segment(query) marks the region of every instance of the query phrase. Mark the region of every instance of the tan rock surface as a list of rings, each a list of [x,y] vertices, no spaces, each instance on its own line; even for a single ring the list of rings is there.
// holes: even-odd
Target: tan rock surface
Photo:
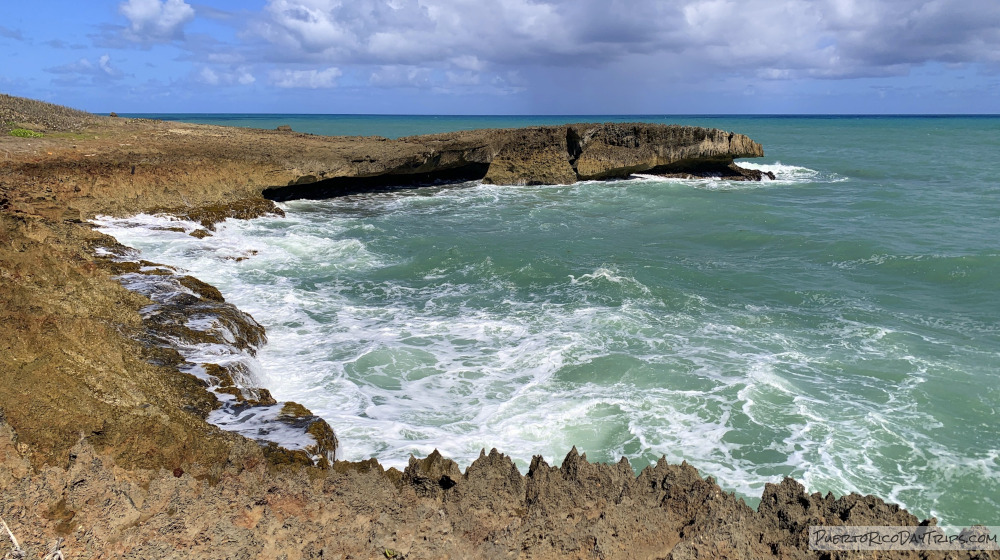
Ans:
[[[215,398],[191,376],[177,371],[177,352],[142,343],[149,338],[139,310],[150,301],[123,288],[112,276],[121,272],[95,256],[95,248],[116,243],[80,221],[101,212],[118,215],[159,209],[194,218],[208,227],[227,216],[251,218],[274,208],[259,195],[264,188],[328,177],[401,169],[417,153],[433,169],[481,166],[499,155],[517,177],[519,161],[538,162],[556,176],[568,176],[555,154],[499,150],[493,130],[469,134],[461,142],[441,136],[417,140],[322,138],[288,132],[247,130],[91,116],[21,99],[0,96],[0,119],[45,132],[43,139],[0,136],[0,514],[33,558],[41,557],[52,540],[63,536],[65,558],[690,558],[828,558],[805,548],[803,530],[810,523],[915,524],[913,516],[874,497],[806,495],[794,480],[768,486],[758,513],[685,465],[659,464],[636,477],[627,463],[596,465],[571,452],[558,470],[537,459],[523,476],[509,459],[493,451],[462,471],[440,455],[412,461],[404,473],[385,471],[375,462],[334,464],[329,470],[306,467],[256,443],[207,424],[202,417]],[[596,136],[587,160],[566,132],[567,162],[604,174],[605,151],[616,151],[615,141]],[[944,558],[941,554],[884,555],[864,553],[835,558]],[[637,157],[635,165],[662,164],[665,155]],[[191,282],[206,299],[218,299],[208,287]],[[10,549],[0,534],[0,555]]]
[[[695,171],[728,166],[734,158],[761,157],[765,154],[761,146],[743,135],[718,130],[693,127],[670,126],[652,127],[634,123],[609,125],[601,128],[581,128],[577,130],[581,153],[576,163],[579,179],[602,179],[624,177],[632,173],[671,173],[690,170]]]

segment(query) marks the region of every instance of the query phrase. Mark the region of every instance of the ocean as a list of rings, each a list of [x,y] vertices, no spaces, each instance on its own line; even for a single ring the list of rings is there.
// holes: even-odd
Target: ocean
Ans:
[[[682,116],[488,117],[264,115],[141,115],[195,122],[271,128],[285,124],[302,133],[397,136],[476,128],[609,121],[663,122],[720,128],[746,134],[763,145],[768,156],[741,164],[775,172],[776,180],[756,183],[645,178],[561,186],[508,187],[467,183],[325,200],[282,203],[287,216],[225,222],[211,238],[199,239],[161,226],[198,227],[157,216],[97,220],[104,231],[142,252],[142,258],[176,266],[213,285],[267,328],[269,342],[258,352],[255,373],[279,400],[297,400],[331,423],[341,442],[340,459],[378,458],[386,466],[404,467],[411,453],[422,457],[436,448],[464,467],[495,446],[525,470],[534,454],[558,464],[573,445],[593,462],[627,458],[637,471],[664,455],[670,462],[688,462],[755,506],[764,485],[792,475],[811,492],[873,494],[943,523],[997,525],[1000,498],[1000,117],[852,117]]]

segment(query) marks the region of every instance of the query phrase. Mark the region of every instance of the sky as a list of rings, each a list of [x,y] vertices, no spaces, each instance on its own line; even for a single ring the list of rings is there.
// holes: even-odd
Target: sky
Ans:
[[[96,112],[149,113],[503,114],[603,115],[628,114],[885,114],[1000,113],[1000,3],[996,0],[207,0],[100,0],[49,1],[0,0],[0,91]]]

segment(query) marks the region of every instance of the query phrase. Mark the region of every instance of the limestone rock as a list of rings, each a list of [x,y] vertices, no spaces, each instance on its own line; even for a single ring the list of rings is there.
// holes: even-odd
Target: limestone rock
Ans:
[[[535,128],[505,131],[503,142],[496,156],[492,158],[486,174],[481,180],[485,183],[508,185],[569,184],[577,182],[577,176],[569,160],[569,155],[566,148],[566,131],[555,127],[540,127]]]
[[[582,180],[600,180],[624,178],[633,173],[713,175],[740,180],[760,178],[760,173],[741,169],[732,162],[736,158],[764,156],[762,147],[744,135],[706,128],[640,123],[610,123],[467,131],[403,138],[396,140],[378,139],[374,145],[367,139],[329,159],[315,161],[308,167],[296,168],[287,185],[269,187],[263,190],[264,197],[278,201],[300,198],[318,199],[446,181],[450,182],[480,180],[485,183],[507,185],[569,184]]]
[[[685,126],[661,125],[647,125],[639,123],[581,127],[574,127],[578,140],[579,156],[576,161],[577,175],[582,180],[621,178],[633,173],[670,173],[675,171],[709,169],[725,169],[737,158],[763,157],[762,146],[743,135],[720,130]]]
[[[840,558],[1000,558],[1000,551],[932,553],[824,553],[806,548],[804,530],[811,524],[916,525],[916,517],[873,496],[809,494],[793,479],[766,486],[757,512],[688,465],[660,461],[634,476],[628,463],[594,464],[573,449],[557,468],[536,457],[525,476],[497,450],[485,453],[464,471],[440,454],[412,459],[404,474],[371,461],[334,464],[326,470],[305,466],[302,455],[224,432],[203,421],[216,400],[194,376],[178,372],[178,351],[161,347],[166,333],[197,339],[218,335],[183,330],[183,309],[214,310],[248,347],[263,337],[263,331],[208,286],[151,263],[107,261],[94,256],[98,246],[119,254],[124,248],[79,221],[99,213],[167,212],[201,221],[206,228],[228,217],[254,217],[275,208],[260,196],[266,187],[298,184],[294,196],[340,194],[359,188],[384,188],[449,177],[553,183],[584,178],[611,178],[634,172],[713,174],[736,158],[761,155],[759,146],[742,136],[719,131],[646,125],[573,125],[519,131],[477,131],[407,139],[337,138],[95,116],[0,94],[0,121],[39,122],[54,130],[85,131],[93,140],[49,135],[29,145],[0,135],[0,146],[11,155],[0,164],[0,496],[0,514],[33,558],[41,557],[52,539],[64,537],[66,558],[532,558],[679,559]],[[153,300],[122,288],[115,277],[137,274],[175,277],[185,296],[158,306],[155,320],[144,317]],[[278,407],[288,423],[302,424],[317,438],[316,454],[333,452],[333,432],[302,406],[278,403],[263,390],[238,405]],[[220,366],[205,369],[224,388],[234,385],[238,371]]]

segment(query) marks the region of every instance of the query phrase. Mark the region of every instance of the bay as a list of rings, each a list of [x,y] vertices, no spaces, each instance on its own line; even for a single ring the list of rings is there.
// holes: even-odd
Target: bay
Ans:
[[[536,453],[557,464],[573,444],[591,460],[614,461],[625,455],[637,470],[661,457],[688,462],[753,504],[765,483],[793,475],[811,491],[874,494],[947,524],[991,523],[1000,505],[1000,298],[1000,184],[995,154],[1000,152],[1000,117],[859,117],[677,116],[491,117],[256,115],[154,115],[159,118],[271,128],[285,123],[305,133],[398,136],[463,129],[618,120],[692,124],[742,132],[763,144],[768,157],[743,163],[776,172],[778,180],[759,183],[641,178],[566,186],[502,187],[472,183],[282,205],[287,217],[227,222],[205,241],[157,228],[165,218],[147,216],[104,221],[104,230],[142,251],[144,258],[182,267],[211,284],[266,327],[270,341],[259,354],[265,384],[278,398],[299,401],[328,420],[337,432],[345,460],[376,456],[386,465],[404,466],[411,452],[421,457],[436,448],[465,466],[492,446],[512,456],[523,470]]]

